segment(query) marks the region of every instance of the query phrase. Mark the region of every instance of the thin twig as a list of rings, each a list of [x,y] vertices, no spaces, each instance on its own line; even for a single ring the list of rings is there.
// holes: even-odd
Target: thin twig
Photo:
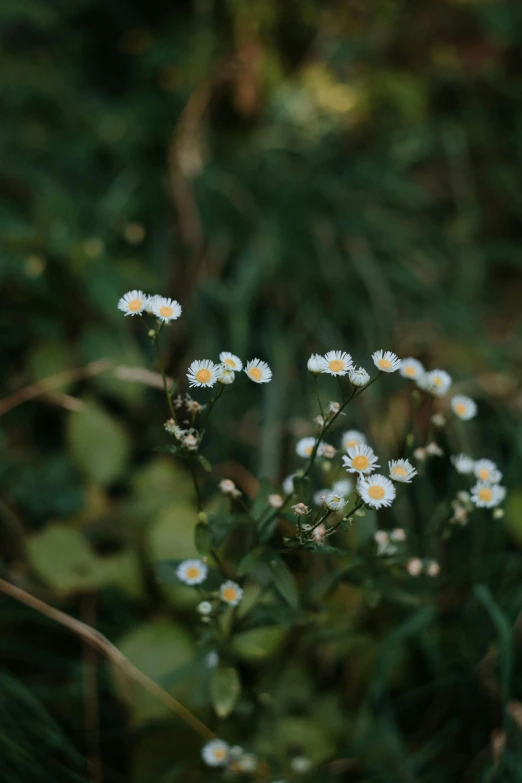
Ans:
[[[215,734],[184,706],[128,660],[119,649],[97,630],[38,599],[25,591],[0,578],[0,591],[40,613],[70,630],[124,671],[129,677],[140,684],[143,688],[163,702],[166,706],[204,739],[210,739],[215,738]]]
[[[98,687],[97,676],[97,651],[84,640],[83,673],[84,695],[84,722],[86,738],[86,744],[92,783],[103,783],[103,772],[100,745]],[[95,626],[96,622],[96,595],[94,593],[82,595],[82,616],[88,625]]]

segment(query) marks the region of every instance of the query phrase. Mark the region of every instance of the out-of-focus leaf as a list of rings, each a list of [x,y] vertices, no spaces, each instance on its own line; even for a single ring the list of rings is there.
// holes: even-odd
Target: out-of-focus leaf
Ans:
[[[211,691],[212,703],[217,714],[221,718],[228,716],[233,709],[241,692],[241,682],[237,670],[232,667],[217,667],[212,674],[211,685]]]
[[[286,634],[286,629],[280,626],[266,626],[256,628],[241,632],[233,637],[232,644],[232,648],[237,655],[242,659],[249,662],[255,662],[260,661],[274,654],[284,638]]]
[[[274,585],[283,598],[294,608],[298,608],[299,604],[299,599],[297,587],[294,576],[284,561],[281,558],[273,557],[269,560],[268,564],[273,580]]]
[[[160,685],[167,676],[192,659],[193,653],[193,643],[190,636],[181,626],[170,620],[159,619],[148,622],[133,629],[116,643],[121,652],[139,669]],[[164,703],[147,691],[138,683],[128,678],[123,671],[114,665],[113,674],[119,696],[128,707],[134,724],[139,723],[172,714]],[[175,697],[183,693],[183,687],[176,683],[168,691]]]
[[[67,433],[70,451],[77,465],[87,476],[90,480],[105,486],[111,483],[121,476],[126,469],[130,452],[130,442],[128,434],[120,422],[110,415],[98,404],[88,400],[81,411],[71,413],[68,420]]]
[[[212,466],[208,460],[202,455],[198,455],[198,461],[205,471],[210,473],[212,470]]]

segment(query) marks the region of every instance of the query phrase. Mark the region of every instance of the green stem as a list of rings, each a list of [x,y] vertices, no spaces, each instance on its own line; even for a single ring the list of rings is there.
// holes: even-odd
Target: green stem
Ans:
[[[201,493],[198,482],[197,478],[196,467],[195,462],[191,459],[189,462],[190,471],[191,475],[196,496],[196,500],[198,512],[202,511],[202,500]]]
[[[157,333],[155,338],[156,346],[157,357],[160,370],[162,376],[164,392],[166,397],[171,417],[177,424],[177,419],[175,411],[171,397],[168,390],[167,384],[167,380],[162,356],[161,352],[159,340],[162,326],[160,326]]]

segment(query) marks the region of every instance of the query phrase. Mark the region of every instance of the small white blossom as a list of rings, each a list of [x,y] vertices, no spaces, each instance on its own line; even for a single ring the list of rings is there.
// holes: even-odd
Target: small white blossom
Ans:
[[[349,372],[349,379],[353,386],[360,387],[367,385],[370,380],[370,376],[368,372],[361,366],[357,368],[352,368]]]
[[[353,365],[352,358],[348,353],[341,351],[331,351],[326,353],[324,357],[325,366],[323,372],[331,375],[342,376],[346,375],[349,372]]]
[[[317,439],[313,437],[304,437],[299,440],[296,445],[296,453],[299,457],[304,458],[309,458],[312,454],[312,453],[317,441]]]
[[[231,353],[226,351],[220,353],[219,357],[220,361],[227,369],[232,371],[239,372],[243,369],[243,365],[242,361],[238,357]]]
[[[267,363],[256,358],[255,359],[248,361],[244,371],[251,380],[258,384],[271,382],[272,376],[272,372]]]
[[[367,441],[366,436],[362,433],[358,431],[354,430],[349,430],[343,433],[341,441],[343,449],[347,450],[352,447],[366,445]]]
[[[365,504],[375,509],[390,506],[395,498],[396,492],[394,484],[387,478],[379,474],[375,474],[368,477],[360,477],[358,484],[358,491]]]
[[[419,558],[415,557],[409,559],[406,564],[406,569],[411,576],[416,577],[422,573],[423,569],[423,561]]]
[[[455,395],[451,401],[451,406],[452,410],[457,417],[462,420],[465,421],[469,420],[475,417],[477,413],[477,406],[474,400],[464,395]]]
[[[378,458],[370,447],[366,445],[348,447],[348,455],[342,457],[342,462],[347,471],[351,473],[368,474],[373,472],[379,466],[377,463]]]
[[[372,359],[375,365],[381,372],[390,373],[394,372],[400,369],[401,365],[401,360],[391,351],[378,350],[372,354]]]
[[[400,369],[399,371],[401,376],[411,380],[418,380],[425,373],[422,363],[414,358],[410,357],[402,360]]]
[[[403,483],[411,483],[412,479],[417,475],[417,471],[407,459],[401,459],[397,460],[393,460],[388,462],[389,473],[390,477],[395,481]]]
[[[219,369],[211,360],[206,359],[202,360],[196,360],[192,362],[187,373],[190,387],[211,387],[216,383],[218,375]]]
[[[204,616],[210,615],[212,612],[212,604],[208,601],[203,601],[198,604],[197,609],[198,613],[199,613]]]
[[[324,372],[326,367],[326,363],[324,358],[318,354],[312,354],[308,360],[307,364],[307,368],[309,372],[313,375],[318,375]]]
[[[204,745],[201,752],[203,760],[208,766],[215,767],[225,766],[228,762],[229,758],[229,747],[227,743],[220,739],[216,739],[208,742]]]
[[[347,496],[353,491],[353,482],[348,478],[335,481],[332,486],[332,491],[342,495]]]
[[[417,383],[420,388],[434,396],[441,397],[447,393],[452,383],[452,378],[446,371],[437,369],[426,373],[418,379]]]
[[[188,559],[179,564],[176,570],[176,574],[179,580],[189,585],[194,585],[202,583],[206,579],[208,572],[208,567],[202,561],[194,559]]]
[[[278,494],[272,494],[268,496],[268,503],[270,507],[274,509],[278,509],[282,507],[284,502],[282,496]]]
[[[391,531],[390,536],[391,540],[397,543],[401,543],[405,542],[407,538],[405,530],[402,528],[396,528]]]
[[[502,478],[502,474],[498,469],[496,465],[493,461],[486,459],[482,459],[475,462],[474,469],[474,473],[477,479],[482,482],[487,482],[493,484],[500,482]]]
[[[468,475],[474,472],[475,465],[475,461],[470,457],[463,453],[451,456],[451,461],[457,472],[464,475]]]
[[[309,513],[310,513],[310,508],[305,504],[301,502],[296,504],[291,507],[294,512],[296,516],[303,516]]]
[[[342,495],[332,492],[325,497],[324,501],[324,505],[331,511],[337,511],[343,508],[346,504],[346,499]]]
[[[432,559],[429,559],[424,561],[424,569],[427,575],[431,577],[435,577],[439,575],[440,571],[440,566],[438,562]]]
[[[240,602],[243,596],[243,590],[237,583],[231,580],[228,580],[220,586],[220,594],[221,600],[231,606],[237,606]]]
[[[223,364],[218,367],[217,378],[218,382],[224,385],[231,385],[235,380],[235,372],[227,367],[227,366]]]
[[[156,316],[161,322],[168,323],[180,317],[182,310],[181,305],[175,300],[168,298],[159,296],[155,296],[151,300],[148,306],[150,307],[152,314]]]
[[[124,312],[125,316],[130,315],[141,315],[146,307],[148,297],[142,290],[132,290],[123,295],[120,299],[117,306],[120,311]]]
[[[504,487],[498,484],[491,484],[479,481],[471,490],[471,500],[478,508],[493,508],[501,504],[505,498],[506,494],[506,491]]]

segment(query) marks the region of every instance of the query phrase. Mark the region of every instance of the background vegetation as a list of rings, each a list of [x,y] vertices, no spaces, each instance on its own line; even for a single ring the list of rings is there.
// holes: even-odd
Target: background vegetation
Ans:
[[[3,576],[100,629],[141,668],[213,726],[261,753],[276,746],[281,759],[302,751],[318,762],[338,760],[311,774],[314,781],[423,781],[520,780],[522,673],[517,655],[522,591],[522,494],[516,488],[522,464],[520,212],[522,204],[522,9],[515,0],[330,2],[315,0],[199,0],[192,3],[6,0],[0,10],[2,123],[0,131],[1,429],[0,503]],[[326,609],[336,617],[337,633],[305,630],[300,656],[291,656],[295,636],[285,637],[262,677],[247,653],[238,661],[251,692],[222,726],[208,702],[208,671],[194,631],[193,594],[158,579],[157,561],[192,556],[195,517],[190,476],[153,448],[163,441],[164,401],[153,377],[141,372],[155,362],[139,325],[116,311],[118,296],[135,287],[176,297],[185,313],[169,332],[168,370],[175,377],[194,359],[227,350],[268,360],[275,378],[262,394],[248,385],[223,408],[206,446],[217,476],[229,475],[254,497],[257,475],[277,482],[292,469],[294,436],[304,433],[314,404],[304,362],[311,351],[346,347],[359,362],[380,346],[446,369],[480,402],[480,420],[465,446],[502,464],[510,494],[507,519],[494,527],[486,516],[474,531],[463,530],[443,565],[442,587],[421,585],[412,606],[390,592],[387,575],[358,584],[344,579]],[[5,596],[0,602],[0,777],[10,783],[96,780],[91,759],[99,755],[106,783],[212,779],[199,762],[200,739],[162,706],[100,663],[94,689],[91,662],[79,639]],[[393,450],[410,411],[403,385],[362,398],[352,425]],[[213,509],[216,482],[209,479],[205,496]],[[99,697],[99,718],[92,722],[93,693]],[[303,575],[315,566],[304,560],[295,564]],[[48,387],[30,386],[52,375]],[[439,467],[434,487],[446,479]]]

